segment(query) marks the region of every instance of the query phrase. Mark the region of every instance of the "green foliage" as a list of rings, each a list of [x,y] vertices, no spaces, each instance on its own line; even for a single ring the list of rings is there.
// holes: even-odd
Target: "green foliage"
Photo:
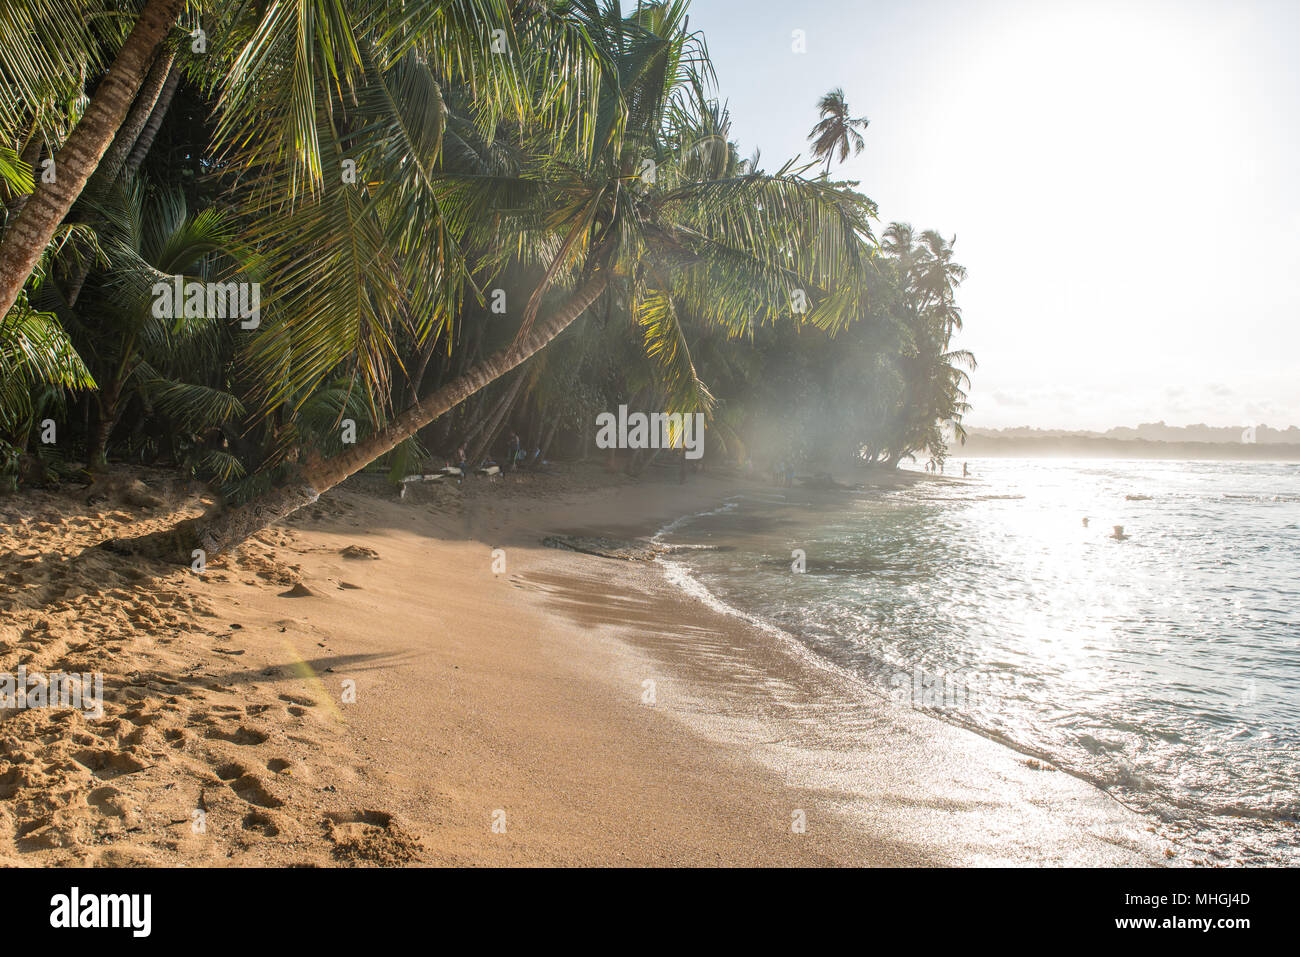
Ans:
[[[733,143],[703,36],[689,28],[686,0],[621,5],[617,0],[358,0],[300,0],[287,4],[194,5],[182,26],[200,14],[211,45],[205,57],[182,56],[184,79],[145,176],[100,185],[74,207],[18,304],[0,323],[0,467],[14,471],[43,409],[64,406],[61,451],[168,462],[217,482],[235,501],[259,494],[316,458],[341,452],[340,424],[350,418],[363,438],[387,427],[401,409],[522,336],[584,280],[599,274],[608,288],[580,321],[532,359],[502,421],[532,444],[584,449],[596,414],[626,401],[647,410],[705,412],[718,453],[894,462],[923,448],[944,455],[943,420],[960,425],[973,358],[950,345],[962,319],[953,294],[964,275],[944,237],[894,223],[877,246],[872,200],[794,160],[768,172]],[[33,170],[24,157],[48,155],[66,136],[133,19],[115,7],[58,0],[0,0],[0,180],[7,200],[31,191]],[[156,318],[151,308],[155,283],[173,276],[261,283],[261,326],[250,332],[215,317]],[[508,395],[506,379],[398,447],[381,464],[396,478],[433,452],[450,454]],[[851,117],[840,90],[823,98],[813,151],[816,163],[860,149],[866,120]],[[509,293],[504,315],[488,308],[496,289]]]

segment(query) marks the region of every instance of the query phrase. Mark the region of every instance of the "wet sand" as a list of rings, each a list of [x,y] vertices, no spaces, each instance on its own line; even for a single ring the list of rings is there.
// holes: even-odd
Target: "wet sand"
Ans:
[[[734,865],[1151,864],[1165,858],[1146,821],[1090,786],[970,732],[888,703],[800,656],[788,642],[680,592],[656,563],[622,561],[542,547],[548,533],[580,533],[630,539],[734,495],[739,480],[697,474],[681,487],[672,473],[635,482],[589,470],[476,484],[468,491],[417,488],[404,500],[343,488],[198,575],[83,550],[105,535],[149,528],[196,504],[190,491],[172,488],[159,508],[85,503],[72,493],[34,493],[0,502],[0,667],[57,670],[88,663],[105,672],[105,719],[48,709],[9,715],[0,724],[0,861],[11,864],[235,864]]]

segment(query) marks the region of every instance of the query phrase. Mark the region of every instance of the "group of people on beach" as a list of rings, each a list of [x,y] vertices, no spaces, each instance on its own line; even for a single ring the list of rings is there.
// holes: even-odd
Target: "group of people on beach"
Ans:
[[[944,462],[931,458],[927,463],[925,467],[926,471],[931,473],[936,472],[943,475],[946,467]],[[968,463],[963,462],[962,477],[966,479],[970,475]]]
[[[522,447],[521,439],[515,431],[511,429],[507,443],[507,454],[504,466],[500,466],[503,471],[516,471],[527,468],[532,468],[546,462],[542,459],[540,446],[530,453]],[[463,475],[469,475],[471,468],[465,447],[462,445],[457,448],[454,461],[448,461],[446,465],[460,470]],[[484,469],[499,465],[490,455],[480,463],[479,467]]]
[[[771,469],[772,482],[774,486],[787,488],[792,487],[796,476],[795,468],[793,462],[783,459],[774,463]]]

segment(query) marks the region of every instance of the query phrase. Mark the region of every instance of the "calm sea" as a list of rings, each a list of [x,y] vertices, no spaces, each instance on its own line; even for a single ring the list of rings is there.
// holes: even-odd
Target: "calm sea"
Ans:
[[[1017,459],[970,459],[972,478],[962,483],[924,483],[898,490],[825,495],[777,488],[737,496],[721,509],[674,523],[660,537],[683,548],[670,555],[670,571],[724,605],[777,626],[816,656],[865,680],[895,707],[918,707],[996,738],[1090,781],[1153,819],[1192,859],[1213,863],[1300,862],[1300,464]],[[1122,524],[1126,538],[1109,537]]]

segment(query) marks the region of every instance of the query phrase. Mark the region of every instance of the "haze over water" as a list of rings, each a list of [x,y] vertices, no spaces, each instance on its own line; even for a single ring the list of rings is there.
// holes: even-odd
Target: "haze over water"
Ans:
[[[972,481],[829,497],[792,488],[737,497],[726,509],[676,524],[664,536],[669,543],[717,546],[683,550],[671,560],[724,603],[777,625],[814,654],[862,678],[897,706],[918,706],[1001,739],[1098,784],[1124,803],[1153,814],[1192,860],[1300,863],[1300,582],[1300,465],[1266,463],[971,459]],[[791,571],[794,549],[806,552],[806,573]],[[1109,538],[1118,523],[1129,537]]]

